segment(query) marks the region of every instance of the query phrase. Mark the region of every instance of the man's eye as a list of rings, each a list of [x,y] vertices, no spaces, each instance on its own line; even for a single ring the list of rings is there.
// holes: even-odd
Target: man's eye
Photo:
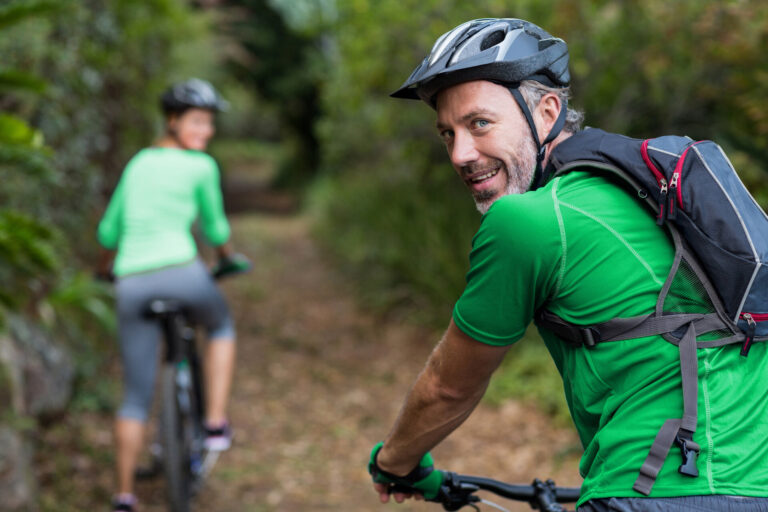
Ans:
[[[452,130],[444,130],[439,133],[440,138],[444,140],[445,141],[449,140],[453,137],[454,133]]]
[[[477,119],[479,120],[474,120],[472,124],[476,128],[483,128],[487,127],[490,123],[486,120],[482,119]]]

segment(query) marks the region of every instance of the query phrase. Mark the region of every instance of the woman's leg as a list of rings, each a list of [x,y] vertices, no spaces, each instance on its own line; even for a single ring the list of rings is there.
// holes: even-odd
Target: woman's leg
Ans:
[[[156,321],[144,318],[143,311],[147,302],[146,289],[147,276],[132,276],[118,280],[116,291],[120,346],[123,375],[123,399],[115,421],[114,433],[115,437],[117,483],[119,495],[134,494],[134,477],[139,457],[142,449],[146,424],[153,395],[160,337],[160,328]]]
[[[206,391],[206,423],[211,426],[223,426],[227,420],[227,408],[235,365],[236,347],[234,336],[212,338],[206,346],[204,364]]]
[[[143,444],[145,428],[145,423],[135,419],[118,417],[115,422],[116,460],[118,491],[121,494],[134,494],[134,476]]]

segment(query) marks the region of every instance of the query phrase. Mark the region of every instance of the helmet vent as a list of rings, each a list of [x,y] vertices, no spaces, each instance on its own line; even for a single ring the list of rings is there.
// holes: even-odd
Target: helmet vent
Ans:
[[[540,52],[559,42],[561,42],[562,41],[556,38],[548,38],[546,39],[541,39],[538,44],[538,48]]]
[[[483,51],[489,48],[498,44],[504,40],[505,36],[505,32],[501,30],[497,30],[487,35],[482,42],[480,46],[480,51]]]

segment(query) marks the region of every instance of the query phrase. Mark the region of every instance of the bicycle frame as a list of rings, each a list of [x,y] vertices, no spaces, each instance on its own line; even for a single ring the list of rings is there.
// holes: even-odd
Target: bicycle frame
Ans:
[[[161,380],[162,394],[161,418],[159,430],[164,468],[168,487],[171,512],[189,512],[191,499],[218,458],[219,452],[204,450],[204,436],[205,400],[202,376],[202,363],[197,352],[195,331],[193,321],[179,301],[158,299],[149,302],[145,315],[160,322],[164,340],[164,349]],[[219,279],[223,277],[247,272],[251,266],[247,258],[229,258],[220,260],[218,268],[212,277]]]
[[[161,388],[162,401],[159,432],[163,455],[163,462],[172,512],[189,512],[191,497],[196,491],[205,470],[203,443],[204,393],[201,377],[201,362],[197,354],[195,332],[185,311],[177,301],[159,299],[151,301],[148,307],[148,314],[159,322],[162,328],[165,348],[161,373]]]
[[[166,344],[165,348],[164,363],[176,365],[177,369],[182,368],[187,364],[192,378],[190,382],[196,407],[193,414],[201,421],[204,416],[204,388],[201,381],[202,371],[200,359],[197,352],[195,332],[183,311],[179,311],[160,318]]]

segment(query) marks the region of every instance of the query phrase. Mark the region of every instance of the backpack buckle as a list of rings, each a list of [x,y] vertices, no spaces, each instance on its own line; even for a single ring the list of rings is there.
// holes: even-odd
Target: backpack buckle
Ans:
[[[699,477],[699,472],[697,468],[697,459],[700,452],[700,446],[692,440],[692,435],[687,433],[678,433],[675,438],[675,442],[680,448],[683,461],[678,470],[680,474],[693,477]]]
[[[601,341],[601,337],[600,332],[596,329],[592,327],[588,327],[579,329],[581,336],[581,344],[588,349],[593,348],[597,343]]]

